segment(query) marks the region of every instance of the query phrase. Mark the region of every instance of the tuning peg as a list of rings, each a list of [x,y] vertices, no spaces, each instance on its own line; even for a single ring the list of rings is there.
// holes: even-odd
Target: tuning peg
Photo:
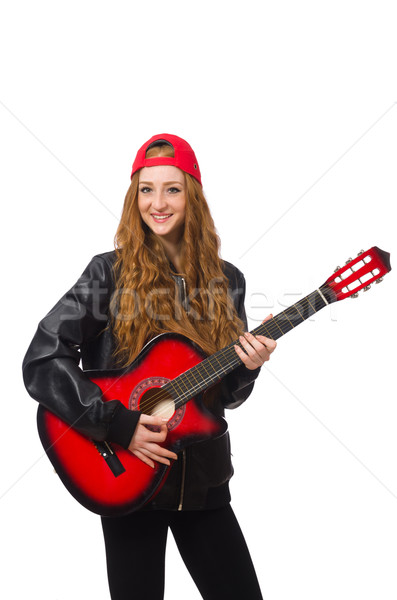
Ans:
[[[335,274],[338,270],[340,270],[341,267],[339,266],[337,266],[334,271]]]
[[[352,260],[351,256],[345,263],[345,265],[349,264]]]
[[[365,251],[364,250],[360,250],[358,254],[356,255],[358,256],[362,255]]]
[[[353,298],[358,298],[359,296],[359,294],[357,293],[352,294],[350,297]]]
[[[371,285],[367,285],[369,286],[365,286],[363,289],[364,292],[368,291],[371,287]]]
[[[381,283],[383,281],[383,277],[381,277],[375,281],[376,284]]]

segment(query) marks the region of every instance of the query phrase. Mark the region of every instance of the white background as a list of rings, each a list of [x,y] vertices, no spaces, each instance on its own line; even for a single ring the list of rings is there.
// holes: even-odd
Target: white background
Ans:
[[[93,255],[111,248],[136,149],[154,133],[172,132],[189,140],[198,155],[206,193],[222,240],[222,256],[237,265],[247,277],[247,310],[252,328],[271,311],[275,314],[319,286],[337,265],[374,244],[396,256],[396,39],[393,1],[212,1],[44,1],[10,0],[3,2],[0,17],[0,146],[2,218],[2,328],[1,555],[0,596],[12,600],[32,595],[43,600],[108,599],[102,536],[98,517],[83,509],[62,487],[41,448],[35,426],[36,406],[22,386],[20,363],[40,318],[74,282]],[[394,271],[361,298],[335,304],[283,339],[248,402],[229,416],[236,475],[232,481],[233,505],[245,533],[266,600],[305,598],[309,600],[395,599],[397,595],[397,470],[395,334],[396,275]],[[166,600],[194,600],[199,597],[170,538],[167,560]]]

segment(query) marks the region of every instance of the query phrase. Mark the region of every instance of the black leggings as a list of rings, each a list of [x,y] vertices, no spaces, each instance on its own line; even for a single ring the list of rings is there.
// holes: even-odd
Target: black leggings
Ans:
[[[202,596],[206,600],[263,600],[248,548],[232,509],[229,505],[223,508],[212,510],[178,512],[166,511],[141,511],[119,518],[102,518],[105,541],[109,584],[112,600],[162,600],[164,596],[164,582],[165,552],[168,526],[171,530],[183,560]]]

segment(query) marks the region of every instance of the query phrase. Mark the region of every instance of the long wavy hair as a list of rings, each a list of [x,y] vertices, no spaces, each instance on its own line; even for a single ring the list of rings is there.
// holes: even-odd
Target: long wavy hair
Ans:
[[[185,223],[181,246],[182,275],[185,281],[188,300],[187,304],[183,305],[173,275],[173,271],[160,240],[142,220],[138,209],[139,171],[133,177],[125,198],[121,219],[115,237],[116,260],[115,265],[116,290],[111,303],[112,326],[116,341],[116,359],[120,365],[127,366],[134,360],[146,342],[156,335],[165,332],[181,333],[200,346],[207,354],[211,354],[233,341],[243,331],[243,323],[238,317],[228,290],[228,282],[222,270],[222,262],[219,255],[220,243],[211,214],[200,184],[191,176],[185,173],[186,204]],[[173,156],[172,146],[162,145],[149,149],[147,156]]]

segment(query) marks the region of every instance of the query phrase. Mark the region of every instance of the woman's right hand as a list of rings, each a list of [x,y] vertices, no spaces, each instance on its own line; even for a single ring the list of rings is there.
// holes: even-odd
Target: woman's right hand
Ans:
[[[154,469],[156,461],[169,466],[171,464],[170,459],[177,460],[177,455],[158,444],[165,441],[168,431],[166,423],[167,419],[144,414],[141,414],[135,431],[128,448],[131,452],[149,466]],[[145,425],[155,426],[159,428],[158,433],[151,430]]]

